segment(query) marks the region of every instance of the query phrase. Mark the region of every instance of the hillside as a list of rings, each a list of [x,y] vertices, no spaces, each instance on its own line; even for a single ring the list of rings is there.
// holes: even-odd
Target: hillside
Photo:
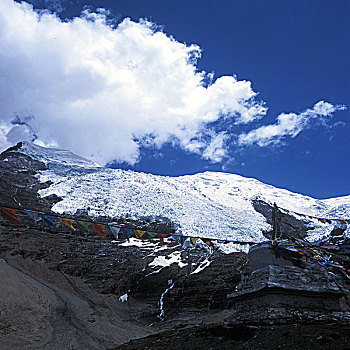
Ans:
[[[309,348],[314,345],[319,349],[345,349],[350,339],[347,325],[298,323],[294,325],[225,325],[225,320],[233,313],[228,298],[242,278],[251,272],[249,261],[239,246],[219,243],[210,248],[204,244],[184,249],[176,239],[168,238],[164,247],[157,241],[116,239],[110,234],[105,238],[91,234],[84,236],[78,231],[73,231],[62,224],[50,228],[43,220],[38,221],[27,212],[19,210],[16,214],[22,225],[17,226],[0,215],[0,275],[3,285],[1,290],[0,339],[2,349],[111,349],[119,346],[124,349],[232,349]],[[128,171],[107,169],[65,150],[47,149],[24,141],[0,154],[1,179],[0,183],[1,205],[36,210],[51,214],[73,215],[74,219],[97,220],[107,223],[113,221],[127,227],[195,236],[265,241],[271,228],[271,205],[274,201],[283,208],[317,216],[349,217],[349,197],[319,200],[297,194],[236,175],[221,173],[206,173],[172,178]],[[314,239],[329,236],[334,224],[282,211],[282,231],[295,230]]]

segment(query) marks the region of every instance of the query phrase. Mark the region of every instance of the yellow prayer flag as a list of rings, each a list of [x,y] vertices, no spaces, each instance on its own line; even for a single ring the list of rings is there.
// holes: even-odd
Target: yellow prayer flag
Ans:
[[[199,238],[200,237],[190,237],[191,244],[193,245]]]
[[[134,230],[136,238],[140,238],[139,239],[143,237],[143,236],[146,232],[147,231],[139,230]]]
[[[69,228],[75,231],[76,230],[73,226],[74,221],[73,219],[63,218],[59,218],[62,223]]]

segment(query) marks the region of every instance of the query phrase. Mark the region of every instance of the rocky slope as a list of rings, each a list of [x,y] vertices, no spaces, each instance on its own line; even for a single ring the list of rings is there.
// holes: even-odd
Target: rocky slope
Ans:
[[[61,225],[51,229],[43,222],[37,222],[26,213],[19,211],[16,215],[24,225],[18,227],[0,216],[0,277],[2,281],[0,320],[0,339],[3,349],[105,349],[120,346],[126,349],[146,348],[199,349],[219,348],[258,349],[279,348],[308,348],[313,340],[321,350],[335,346],[343,350],[349,340],[347,328],[333,325],[281,326],[227,327],[222,322],[232,314],[226,295],[233,291],[243,275],[249,273],[250,269],[246,254],[239,252],[224,254],[218,249],[211,250],[204,246],[183,250],[176,240],[168,240],[165,247],[156,242],[114,240],[112,234],[106,238],[90,235],[86,237]],[[215,235],[219,232],[223,235],[231,227],[228,237],[265,239],[271,224],[271,202],[262,192],[257,196],[256,187],[261,191],[269,187],[254,180],[222,174],[201,174],[197,176],[179,178],[174,182],[170,178],[104,169],[67,151],[48,150],[25,142],[16,146],[0,155],[1,179],[0,183],[1,205],[38,209],[45,212],[64,212],[79,218],[93,217],[106,222],[114,220],[132,227],[162,232],[189,232],[191,227],[195,233],[203,232],[204,215],[212,210],[223,230],[209,232]],[[283,213],[284,230],[298,230],[306,235],[325,227],[315,222],[302,222],[297,216]],[[303,203],[309,203],[316,213],[347,211],[346,199],[335,199],[331,205],[308,198]],[[236,218],[244,211],[252,232],[249,236],[233,233],[231,225],[221,223],[235,217],[234,225],[244,225]],[[149,212],[142,205],[156,185],[160,190]],[[294,196],[283,190],[270,188],[270,195],[275,194],[291,203]],[[187,210],[193,215],[202,210],[201,221],[191,221],[189,217],[181,214]],[[174,214],[169,211],[173,196],[177,199]],[[181,193],[188,191],[181,208]],[[210,215],[206,224],[213,228],[213,220]],[[120,203],[125,200],[125,209],[121,210]],[[126,201],[135,195],[138,200]],[[162,211],[166,198],[168,207]],[[232,205],[240,197],[237,206]],[[272,333],[275,339],[270,343]]]
[[[190,252],[183,251],[177,242],[170,243],[164,248],[157,244],[145,245],[141,247],[96,237],[86,237],[74,236],[67,231],[58,229],[53,232],[39,227],[34,230],[32,222],[30,228],[13,226],[1,218],[0,223],[0,274],[5,287],[1,292],[2,304],[0,318],[0,333],[3,349],[25,348],[30,349],[60,349],[64,348],[87,349],[98,349],[110,347],[127,342],[128,340],[170,329],[210,322],[215,318],[223,320],[222,312],[227,308],[227,295],[240,279],[240,268],[246,260],[245,253],[234,253],[226,255],[215,252],[210,256],[210,265],[198,273],[193,273],[207,257],[207,250],[194,249]],[[181,264],[174,263],[165,267],[152,263],[158,258],[166,259],[175,253],[179,255]],[[171,285],[172,287],[164,297],[162,309],[160,302],[162,295]],[[123,302],[123,297],[127,296],[127,301]],[[23,216],[22,222],[26,222]]]
[[[210,265],[197,273],[192,273],[208,258],[207,251],[194,248],[183,252],[178,244],[170,243],[165,249],[158,245],[140,247],[97,237],[81,237],[73,235],[67,230],[50,231],[43,227],[31,228],[13,226],[0,217],[0,277],[2,281],[1,291],[0,338],[3,349],[112,349],[119,345],[121,349],[276,349],[283,347],[287,349],[347,349],[350,338],[349,326],[329,324],[257,325],[225,326],[223,321],[232,315],[226,294],[233,292],[243,273],[248,274],[250,270],[245,253],[222,254],[216,251],[209,257]],[[151,262],[160,257],[168,257],[175,252],[181,253],[184,266],[174,263],[167,267],[152,266]],[[160,298],[168,290],[163,299],[164,314],[161,319]],[[120,297],[127,294],[129,299],[122,303]]]

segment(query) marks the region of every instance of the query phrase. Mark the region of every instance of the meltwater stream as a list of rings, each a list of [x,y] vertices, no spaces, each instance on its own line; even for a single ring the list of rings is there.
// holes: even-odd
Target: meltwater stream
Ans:
[[[160,307],[160,309],[161,313],[157,316],[159,319],[163,321],[165,319],[165,315],[163,307],[163,299],[166,293],[174,287],[174,283],[172,279],[168,280],[168,286],[169,286],[161,295],[159,303]]]

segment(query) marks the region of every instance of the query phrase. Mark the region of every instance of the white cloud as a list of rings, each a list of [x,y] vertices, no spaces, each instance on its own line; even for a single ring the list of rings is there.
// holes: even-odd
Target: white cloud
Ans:
[[[212,138],[210,143],[206,148],[203,153],[203,157],[206,159],[210,160],[213,162],[221,162],[226,156],[227,158],[227,152],[225,148],[225,142],[228,138],[228,136],[223,132],[221,132],[214,137]]]
[[[30,129],[25,125],[15,125],[8,131],[6,135],[7,141],[13,144],[15,144],[20,141],[23,140],[28,140],[32,141],[34,140],[33,135]]]
[[[281,142],[281,140],[287,136],[294,138],[303,130],[308,127],[310,123],[313,119],[327,117],[331,116],[336,111],[345,109],[345,106],[336,106],[324,101],[317,102],[312,109],[308,109],[300,114],[291,113],[287,114],[283,113],[277,117],[277,122],[274,124],[262,126],[247,133],[243,133],[238,136],[238,145],[251,145],[256,144],[259,146],[266,146],[270,144],[276,144]]]
[[[136,23],[127,18],[115,28],[108,25],[103,14],[85,12],[81,17],[63,23],[55,14],[46,13],[38,14],[25,2],[19,3],[9,0],[0,0],[0,147],[5,148],[20,137],[31,139],[34,133],[38,144],[55,144],[102,163],[114,160],[134,163],[138,161],[140,145],[160,147],[168,141],[178,143],[183,149],[194,152],[211,161],[221,161],[226,155],[225,134],[213,132],[209,125],[223,117],[230,118],[233,124],[247,123],[265,116],[267,110],[263,103],[254,100],[256,93],[252,90],[250,81],[238,81],[234,76],[225,76],[213,81],[208,87],[204,82],[208,77],[208,73],[196,71],[196,61],[200,56],[200,48],[195,45],[185,45],[157,30],[148,22]],[[19,126],[11,124],[15,116],[22,122],[29,115],[34,117]]]

